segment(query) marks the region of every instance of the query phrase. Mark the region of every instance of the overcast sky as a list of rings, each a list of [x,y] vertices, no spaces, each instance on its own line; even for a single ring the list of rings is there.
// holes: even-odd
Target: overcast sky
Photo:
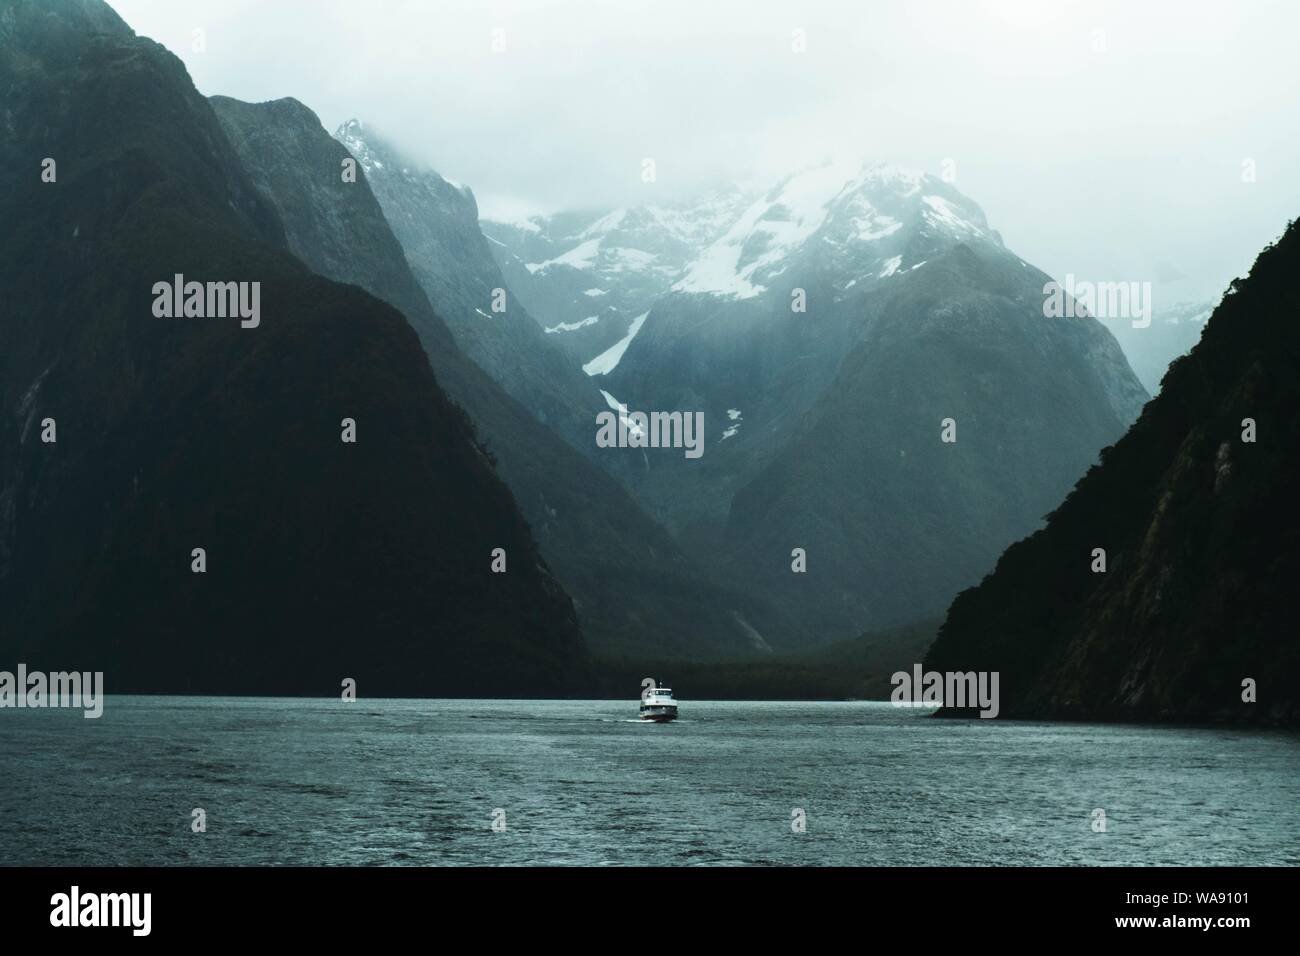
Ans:
[[[957,187],[979,203],[1012,249],[1052,274],[1100,281],[1151,280],[1167,299],[1215,297],[1300,210],[1300,71],[1295,50],[1300,4],[1285,0],[821,0],[516,0],[109,0],[136,31],[161,42],[183,59],[201,92],[258,101],[293,95],[315,110],[328,130],[354,116],[383,129],[410,153],[474,189],[485,217],[682,198],[718,180],[776,175],[828,156],[880,159],[939,174],[950,159]],[[642,159],[656,160],[657,183],[641,182]],[[1242,182],[1245,162],[1253,161],[1256,182]],[[202,28],[205,51],[195,51],[194,30]]]

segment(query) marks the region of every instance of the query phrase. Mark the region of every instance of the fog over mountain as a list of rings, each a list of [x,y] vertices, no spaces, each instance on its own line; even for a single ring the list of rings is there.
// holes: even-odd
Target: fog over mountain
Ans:
[[[1300,182],[1285,173],[1300,166],[1300,129],[1270,121],[1300,96],[1300,74],[1290,65],[1300,8],[1284,3],[1217,4],[1171,0],[1135,4],[1065,0],[930,0],[906,3],[800,2],[497,2],[385,3],[381,10],[343,0],[228,0],[178,4],[153,0],[113,0],[112,4],[141,34],[154,37],[182,58],[200,90],[256,102],[293,96],[313,107],[327,129],[361,116],[449,178],[471,185],[487,218],[683,199],[732,179],[780,175],[826,156],[889,161],[937,175],[951,169],[958,188],[979,201],[1011,247],[1053,276],[1152,281],[1164,301],[1212,302],[1284,225],[1278,208],[1300,208]],[[644,158],[656,159],[657,182],[641,181]],[[1255,182],[1242,182],[1245,160],[1254,160]]]

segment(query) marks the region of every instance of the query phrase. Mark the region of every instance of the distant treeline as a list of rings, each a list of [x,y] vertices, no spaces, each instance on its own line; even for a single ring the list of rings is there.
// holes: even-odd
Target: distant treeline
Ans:
[[[894,629],[871,633],[811,650],[756,660],[696,662],[623,658],[594,659],[592,697],[614,699],[638,696],[643,678],[650,677],[674,690],[682,699],[788,699],[811,700],[855,699],[887,699],[891,690],[890,675],[920,662],[938,630],[938,621],[928,621]]]

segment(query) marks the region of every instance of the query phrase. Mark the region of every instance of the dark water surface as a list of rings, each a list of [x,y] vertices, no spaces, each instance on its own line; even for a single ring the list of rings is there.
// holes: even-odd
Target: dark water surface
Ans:
[[[824,864],[877,865],[1011,864],[1300,864],[1300,737],[1289,733],[1183,728],[937,720],[883,703],[751,703],[682,701],[682,720],[665,726],[635,722],[637,702],[338,700],[109,697],[101,720],[84,720],[79,711],[0,710],[0,864]],[[191,833],[191,810],[206,809],[208,832]],[[1093,809],[1105,809],[1108,832],[1092,832]],[[792,810],[806,813],[806,833],[792,833]],[[492,830],[493,810],[505,810],[505,831]]]

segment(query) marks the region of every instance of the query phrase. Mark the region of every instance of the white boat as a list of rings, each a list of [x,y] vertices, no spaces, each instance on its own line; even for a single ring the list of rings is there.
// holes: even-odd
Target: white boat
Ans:
[[[664,687],[647,688],[642,697],[639,712],[642,721],[667,722],[677,718],[678,706],[671,689]]]

